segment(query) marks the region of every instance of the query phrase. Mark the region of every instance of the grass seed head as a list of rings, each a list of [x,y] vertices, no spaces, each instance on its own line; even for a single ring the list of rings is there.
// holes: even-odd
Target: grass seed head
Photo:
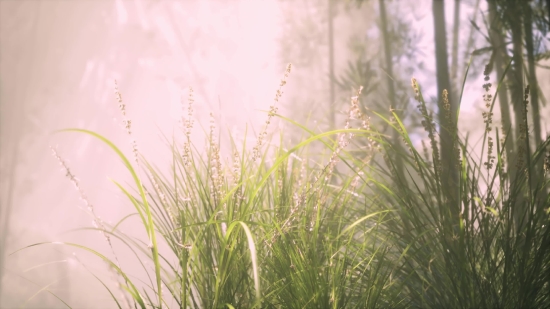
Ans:
[[[271,122],[272,118],[276,115],[278,109],[276,105],[279,101],[283,94],[282,89],[287,83],[287,79],[291,71],[292,65],[288,64],[286,68],[285,72],[277,90],[274,100],[274,104],[270,106],[270,109],[268,113],[268,117],[266,121],[263,129],[258,136],[256,144],[253,149],[252,161],[256,161],[260,158],[261,154],[261,149],[264,141],[267,136],[267,128]]]
[[[107,242],[115,259],[116,264],[120,269],[120,264],[117,256],[114,251],[111,240],[110,236],[106,233],[107,229],[106,229],[105,225],[100,217],[96,215],[93,204],[91,203],[80,184],[79,179],[72,173],[67,164],[58,153],[54,147],[50,146],[53,155],[61,166],[66,176],[73,184],[79,194],[80,200],[82,200],[86,207],[86,209],[92,218],[92,223],[95,228],[98,229],[99,233],[103,235]]]
[[[123,117],[122,122],[127,133],[130,138],[130,143],[132,150],[132,151],[136,164],[139,164],[138,155],[138,150],[136,141],[132,138],[131,123],[132,125],[131,120],[128,119],[126,115],[126,108],[124,103],[123,103],[121,94],[119,90],[117,81],[115,79],[114,82],[114,87],[115,97],[119,105],[119,110],[121,111],[122,117]]]
[[[448,123],[450,124],[452,123],[451,114],[451,106],[449,102],[448,93],[447,89],[444,89],[442,93],[443,108],[445,111],[445,117]]]
[[[547,152],[547,153],[544,160],[544,174],[548,176],[550,175],[550,148]]]

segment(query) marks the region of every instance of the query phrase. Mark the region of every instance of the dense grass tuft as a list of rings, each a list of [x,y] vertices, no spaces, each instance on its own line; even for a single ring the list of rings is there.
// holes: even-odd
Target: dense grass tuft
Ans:
[[[86,130],[71,130],[92,135],[108,145],[123,161],[134,180],[135,188],[129,188],[116,184],[134,206],[138,216],[127,216],[122,220],[139,218],[148,236],[146,240],[131,238],[117,229],[120,222],[112,226],[102,222],[96,226],[109,240],[114,237],[130,247],[139,261],[150,260],[156,266],[151,270],[144,266],[149,282],[133,282],[131,275],[124,272],[119,264],[96,251],[73,244],[64,244],[88,250],[109,263],[120,276],[123,288],[135,307],[225,308],[550,308],[550,283],[549,175],[536,179],[550,145],[549,137],[531,154],[526,150],[515,166],[507,166],[513,160],[504,157],[506,139],[497,131],[485,130],[482,154],[475,154],[468,140],[455,133],[456,170],[460,173],[456,187],[449,188],[441,178],[441,163],[437,130],[444,130],[446,125],[433,123],[419,86],[413,78],[413,86],[431,149],[417,149],[401,119],[394,113],[364,115],[359,107],[360,88],[353,98],[343,130],[316,133],[276,113],[276,107],[271,107],[266,125],[251,152],[244,141],[240,146],[231,139],[231,162],[222,162],[220,146],[212,122],[206,152],[197,151],[191,142],[193,99],[190,94],[187,118],[183,119],[184,143],[171,142],[172,159],[169,174],[162,173],[139,154],[133,141],[134,163],[106,138]],[[274,116],[291,123],[304,133],[304,139],[293,147],[267,140],[268,125]],[[369,122],[372,115],[403,138],[398,145]],[[125,303],[106,286],[119,308]],[[493,110],[495,95],[488,105],[487,114]],[[519,138],[529,147],[529,135]],[[456,120],[459,115],[449,115],[449,124]],[[130,122],[125,118],[126,129],[130,135]],[[280,87],[285,86],[289,66]],[[121,111],[125,111],[117,90]],[[160,252],[160,244],[169,250]]]

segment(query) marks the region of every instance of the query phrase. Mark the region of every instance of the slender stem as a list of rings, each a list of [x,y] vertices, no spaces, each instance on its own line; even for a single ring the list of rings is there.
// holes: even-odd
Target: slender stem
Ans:
[[[334,7],[334,0],[328,0],[328,28],[329,62],[329,87],[330,91],[329,112],[329,130],[335,129],[335,103],[334,66],[334,40],[333,29]]]

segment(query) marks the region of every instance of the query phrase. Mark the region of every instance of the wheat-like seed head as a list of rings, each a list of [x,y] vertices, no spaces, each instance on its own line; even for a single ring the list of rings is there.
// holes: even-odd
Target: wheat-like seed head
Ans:
[[[123,103],[121,94],[119,90],[117,81],[115,79],[114,82],[114,89],[115,97],[119,105],[119,108],[123,117],[122,122],[127,133],[130,138],[130,142],[132,149],[132,151],[136,164],[139,164],[138,155],[138,150],[136,141],[132,138],[131,123],[132,125],[131,120],[128,119],[126,115],[126,108],[124,103]]]
[[[550,176],[550,148],[547,152],[546,157],[545,155],[543,170],[544,168],[544,174],[548,176],[549,174]]]
[[[80,184],[79,179],[72,173],[65,160],[59,155],[57,151],[54,147],[50,146],[52,154],[56,159],[61,166],[63,171],[72,183],[79,194],[80,199],[82,200],[86,207],[86,209],[92,218],[92,223],[95,228],[103,235],[107,242],[112,252],[115,259],[116,264],[120,269],[120,264],[117,256],[114,251],[111,240],[110,236],[106,232],[107,230],[101,218],[102,217],[97,216],[93,205],[90,201],[84,190]]]
[[[270,109],[268,113],[268,117],[266,121],[263,129],[258,136],[257,142],[253,149],[252,160],[255,162],[260,158],[261,154],[261,149],[264,141],[267,136],[267,128],[270,123],[272,118],[274,117],[277,112],[278,108],[276,105],[279,101],[283,93],[281,88],[286,85],[287,81],[286,81],[291,71],[292,65],[288,64],[283,77],[281,80],[279,87],[276,92],[274,100],[274,104],[270,106]]]
[[[436,140],[436,135],[437,133],[435,125],[432,114],[428,112],[425,104],[422,99],[419,86],[416,79],[414,77],[411,79],[412,83],[412,87],[415,93],[415,100],[419,103],[417,107],[423,117],[421,123],[428,134],[433,154],[434,162],[434,169],[441,172],[441,165],[438,144]]]

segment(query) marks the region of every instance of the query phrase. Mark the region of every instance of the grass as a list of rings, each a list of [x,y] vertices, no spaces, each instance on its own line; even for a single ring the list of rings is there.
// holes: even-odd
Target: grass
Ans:
[[[353,98],[344,128],[329,132],[317,133],[278,114],[275,105],[270,108],[267,121],[251,152],[245,140],[241,145],[230,139],[232,160],[222,163],[220,145],[215,136],[215,123],[211,120],[207,152],[197,151],[191,142],[193,109],[192,90],[186,117],[182,118],[184,143],[167,140],[173,154],[169,173],[162,173],[138,153],[136,144],[132,141],[133,161],[105,137],[83,129],[66,130],[91,135],[109,146],[123,162],[134,181],[134,187],[128,188],[114,182],[137,210],[112,226],[103,222],[89,209],[96,220],[94,229],[102,232],[111,247],[116,243],[129,247],[143,268],[148,282],[133,282],[132,275],[124,272],[117,257],[110,258],[92,249],[75,244],[57,242],[49,244],[79,247],[107,262],[118,275],[126,300],[98,277],[112,297],[114,306],[146,308],[550,308],[550,285],[549,172],[539,181],[531,181],[533,171],[543,160],[550,171],[550,159],[544,152],[550,145],[549,137],[531,154],[524,149],[524,156],[517,159],[517,167],[507,166],[512,160],[503,156],[505,140],[487,118],[481,154],[476,154],[467,139],[457,135],[455,142],[459,180],[454,192],[442,185],[436,126],[432,124],[419,86],[413,79],[413,87],[431,144],[430,149],[417,149],[396,113],[362,115],[358,100],[361,88]],[[303,132],[304,140],[288,149],[286,145],[267,140],[268,126],[274,117],[290,122]],[[148,238],[137,239],[120,232],[117,227],[125,220],[140,220]],[[406,152],[395,153],[396,143],[370,123],[371,116],[399,133]],[[126,129],[131,139],[131,122],[126,119],[125,107],[116,91]],[[54,153],[82,195],[78,182],[60,156]],[[280,99],[290,69],[289,65],[277,92],[276,101]],[[487,102],[488,116],[496,102],[496,94]],[[145,268],[144,261],[152,261],[154,269]],[[508,172],[512,168],[518,169],[513,180]],[[528,145],[529,135],[521,137]],[[394,166],[405,166],[398,172]]]

